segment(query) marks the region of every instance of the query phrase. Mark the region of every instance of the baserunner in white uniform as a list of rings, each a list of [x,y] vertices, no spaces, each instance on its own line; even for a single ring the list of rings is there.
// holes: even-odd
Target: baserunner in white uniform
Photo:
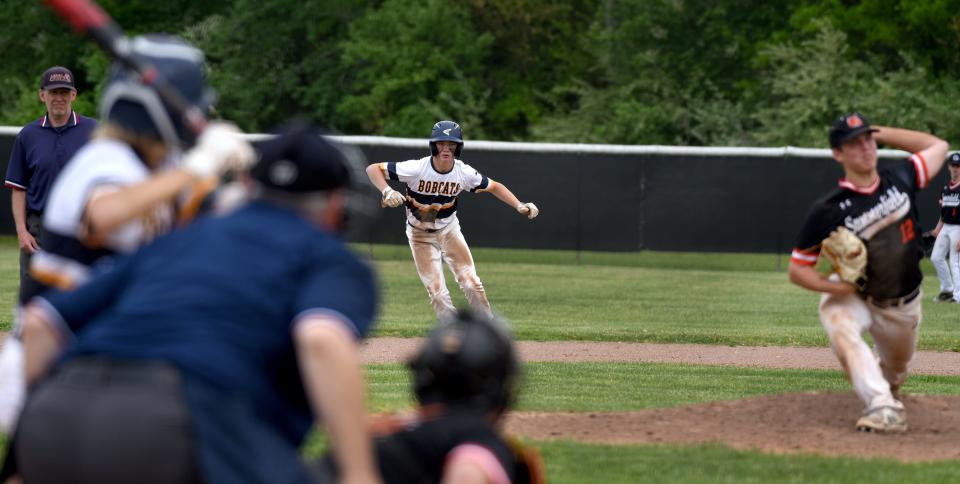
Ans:
[[[930,258],[936,270],[940,283],[940,293],[934,298],[934,302],[949,302],[960,303],[960,153],[952,153],[947,159],[950,178],[947,184],[942,188],[940,202],[941,216],[937,226],[932,232],[936,238]]]
[[[486,177],[459,159],[463,145],[461,126],[452,121],[440,121],[433,126],[429,144],[432,156],[412,160],[371,164],[366,171],[372,183],[383,195],[382,204],[387,207],[406,206],[406,233],[418,273],[427,291],[436,314],[441,319],[455,316],[455,309],[445,282],[442,265],[445,261],[470,305],[489,315],[491,311],[483,286],[477,274],[470,250],[461,231],[456,213],[458,198],[462,191],[489,192],[531,220],[539,214],[539,209],[532,203],[523,203],[504,185]],[[405,195],[389,187],[387,179],[401,182],[406,185]]]

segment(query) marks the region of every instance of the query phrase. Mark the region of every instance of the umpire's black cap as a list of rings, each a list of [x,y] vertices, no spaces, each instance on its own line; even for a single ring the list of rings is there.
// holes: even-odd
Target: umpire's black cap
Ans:
[[[259,160],[251,170],[251,174],[259,183],[268,188],[285,192],[298,193],[325,191],[348,186],[351,182],[351,169],[344,151],[322,135],[322,130],[303,121],[294,121],[280,128],[273,137],[253,143],[259,154]]]
[[[955,152],[948,155],[947,160],[946,160],[948,164],[953,165],[960,165],[960,153],[956,152]]]
[[[839,117],[832,126],[829,132],[829,139],[831,147],[835,148],[840,146],[846,142],[866,132],[876,132],[878,130],[871,127],[870,123],[859,113],[853,112]]]

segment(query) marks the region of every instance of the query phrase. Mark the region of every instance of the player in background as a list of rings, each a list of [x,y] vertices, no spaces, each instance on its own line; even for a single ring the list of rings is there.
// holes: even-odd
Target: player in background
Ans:
[[[865,408],[855,427],[862,431],[905,431],[907,427],[906,413],[898,392],[907,377],[908,365],[915,351],[921,318],[921,251],[915,194],[926,187],[942,166],[948,147],[947,142],[927,133],[882,126],[872,127],[860,113],[850,113],[839,118],[830,129],[829,136],[833,156],[843,169],[844,176],[837,187],[814,204],[800,233],[788,270],[791,283],[822,294],[819,309],[820,320],[830,340],[832,348]],[[834,274],[826,278],[815,269],[823,240],[839,226],[844,226],[865,242],[868,259],[865,284],[861,287],[839,280]],[[878,142],[913,153],[906,162],[881,171],[877,170],[877,148]],[[875,343],[876,355],[862,338],[865,331],[869,331]]]
[[[25,126],[17,135],[7,169],[5,185],[12,189],[11,206],[20,248],[20,284],[19,305],[25,301],[24,290],[29,288],[29,269],[32,256],[39,248],[42,230],[42,217],[50,190],[57,176],[69,159],[88,141],[97,124],[96,120],[76,113],[71,107],[77,96],[74,76],[70,70],[61,66],[55,66],[48,69],[42,74],[38,96],[46,107],[45,116]]]
[[[461,231],[456,211],[459,196],[463,191],[489,192],[527,218],[533,220],[540,212],[534,203],[522,202],[503,184],[488,178],[459,159],[463,146],[461,126],[453,121],[440,121],[433,126],[429,142],[431,156],[399,162],[372,163],[366,171],[371,183],[382,193],[382,205],[393,208],[404,205],[406,212],[406,233],[418,274],[427,291],[436,314],[441,320],[452,316],[456,313],[444,277],[442,263],[446,263],[470,305],[487,315],[491,315],[491,309],[481,281],[477,274],[471,252]],[[391,188],[387,179],[405,184],[405,194]]]
[[[941,215],[937,225],[932,232],[936,239],[930,257],[931,261],[935,268],[940,282],[940,293],[934,298],[934,302],[949,302],[960,303],[960,153],[953,153],[946,159],[950,177],[948,183],[941,189],[940,208]]]

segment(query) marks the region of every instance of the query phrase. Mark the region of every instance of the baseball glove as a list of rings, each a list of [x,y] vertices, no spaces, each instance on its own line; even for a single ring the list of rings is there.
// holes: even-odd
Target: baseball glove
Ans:
[[[936,241],[936,237],[931,231],[927,231],[922,234],[921,241],[921,247],[926,257],[930,258],[932,254],[933,247]]]
[[[832,232],[822,243],[821,252],[829,258],[833,266],[834,271],[838,274],[841,280],[851,283],[862,288],[866,280],[867,250],[862,240],[852,232],[842,225]]]

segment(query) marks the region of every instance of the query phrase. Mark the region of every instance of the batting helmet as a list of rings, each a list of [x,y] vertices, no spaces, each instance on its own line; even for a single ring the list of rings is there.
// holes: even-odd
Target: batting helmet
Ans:
[[[439,152],[435,144],[440,141],[451,141],[457,143],[457,147],[454,153],[455,157],[459,157],[462,151],[463,146],[462,131],[460,125],[455,122],[446,120],[438,122],[433,126],[429,143],[432,155],[436,156]]]
[[[483,316],[470,310],[460,310],[453,319],[440,322],[431,332],[417,354],[408,363],[414,375],[414,392],[419,402],[424,405],[438,403],[453,406],[467,407],[475,410],[503,412],[512,402],[519,367],[509,331],[501,321]]]
[[[143,83],[140,75],[118,64],[114,64],[100,104],[100,117],[129,131],[154,138],[170,146],[186,149],[196,142],[196,135],[184,121],[183,117],[162,100],[155,89]],[[214,91],[207,86],[203,67],[204,55],[200,50],[176,37],[164,34],[147,34],[132,38],[129,42],[129,47],[133,53],[155,69],[156,75],[162,78],[190,104],[207,114],[215,96]]]

